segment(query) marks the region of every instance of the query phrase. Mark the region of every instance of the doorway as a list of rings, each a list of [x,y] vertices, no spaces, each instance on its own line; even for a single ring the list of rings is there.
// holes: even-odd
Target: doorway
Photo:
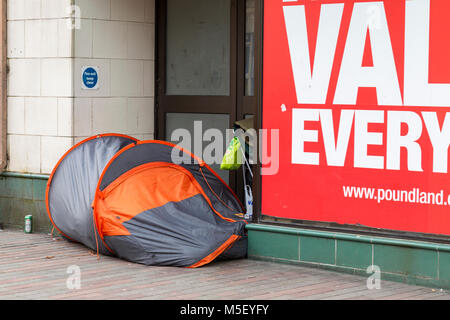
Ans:
[[[261,40],[262,0],[158,0],[157,5],[157,52],[156,75],[156,135],[158,139],[179,143],[179,138],[174,132],[178,129],[184,129],[191,133],[192,143],[201,123],[202,134],[209,129],[219,129],[224,137],[222,152],[226,150],[227,144],[225,130],[231,128],[237,120],[254,116],[255,128],[259,128],[259,105],[261,89]],[[220,170],[220,163],[208,163],[236,192],[242,198],[242,174],[238,171],[228,171]],[[212,142],[204,141],[200,153]],[[203,159],[201,154],[192,147],[190,151]]]

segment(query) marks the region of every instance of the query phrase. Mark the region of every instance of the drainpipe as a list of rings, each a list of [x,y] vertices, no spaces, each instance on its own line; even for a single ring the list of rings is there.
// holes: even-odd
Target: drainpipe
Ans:
[[[1,117],[0,126],[0,172],[6,168],[7,162],[7,74],[8,70],[7,65],[7,0],[0,0],[0,13],[1,17],[0,26],[0,34],[1,38],[0,51],[0,113]]]

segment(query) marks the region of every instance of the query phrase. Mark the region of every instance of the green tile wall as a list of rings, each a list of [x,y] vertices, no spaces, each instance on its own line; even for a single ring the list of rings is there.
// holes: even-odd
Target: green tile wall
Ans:
[[[383,272],[387,272],[426,278],[437,278],[438,268],[438,251],[427,250],[416,248],[400,247],[388,245],[382,245],[378,244],[374,246],[374,264],[380,267]]]
[[[253,240],[249,245],[249,249],[257,255],[264,257],[271,257],[280,259],[293,260],[299,260],[299,255],[298,238],[294,235],[290,235],[275,233],[269,233],[260,232],[253,234]]]
[[[450,281],[450,252],[439,252],[439,279],[445,281]]]
[[[422,242],[376,237],[370,237],[353,234],[335,233],[294,228],[281,227],[264,224],[251,224],[247,226],[249,243],[248,254],[249,258],[294,263],[314,267],[324,268],[342,272],[357,274],[367,276],[366,269],[373,264],[380,267],[382,279],[405,282],[413,284],[450,289],[450,244],[436,244],[429,242]]]
[[[33,232],[51,232],[52,226],[46,212],[45,198],[46,186],[48,181],[45,176],[36,175],[4,173],[0,177],[0,224],[7,228],[23,228],[25,215],[33,215]]]
[[[352,241],[340,240],[342,241],[337,241],[336,262],[338,266],[348,267],[361,269],[365,269],[372,265],[372,244],[368,243]]]
[[[335,240],[333,239],[321,238],[304,236],[300,236],[300,260],[307,262],[313,262],[323,264],[335,264]]]

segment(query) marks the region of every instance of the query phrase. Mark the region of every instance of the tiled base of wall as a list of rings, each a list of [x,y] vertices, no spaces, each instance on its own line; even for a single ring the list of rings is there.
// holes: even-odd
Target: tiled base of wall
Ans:
[[[378,266],[381,272],[381,280],[387,280],[403,282],[411,284],[450,289],[450,245],[425,242],[373,237],[349,234],[313,231],[303,229],[257,224],[251,224],[247,226],[249,243],[249,258],[297,264],[355,274],[368,277],[374,273],[367,273],[367,268],[372,265]]]
[[[22,174],[18,173],[4,172],[0,177],[0,223],[5,228],[24,228],[24,217],[27,215],[33,215],[33,232],[51,232],[52,226],[46,211],[45,199],[45,195],[48,176],[44,175]]]

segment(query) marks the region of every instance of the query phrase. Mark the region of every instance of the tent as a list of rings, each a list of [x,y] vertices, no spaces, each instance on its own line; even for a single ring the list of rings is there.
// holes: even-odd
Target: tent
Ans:
[[[171,143],[160,141],[137,141],[132,138],[120,135],[102,135],[85,140],[67,152],[54,169],[47,187],[47,208],[52,223],[64,236],[105,254],[111,254],[130,261],[150,265],[166,265],[186,267],[200,267],[216,259],[244,258],[247,252],[246,221],[242,219],[243,208],[237,197],[225,182],[204,162],[189,152]]]

